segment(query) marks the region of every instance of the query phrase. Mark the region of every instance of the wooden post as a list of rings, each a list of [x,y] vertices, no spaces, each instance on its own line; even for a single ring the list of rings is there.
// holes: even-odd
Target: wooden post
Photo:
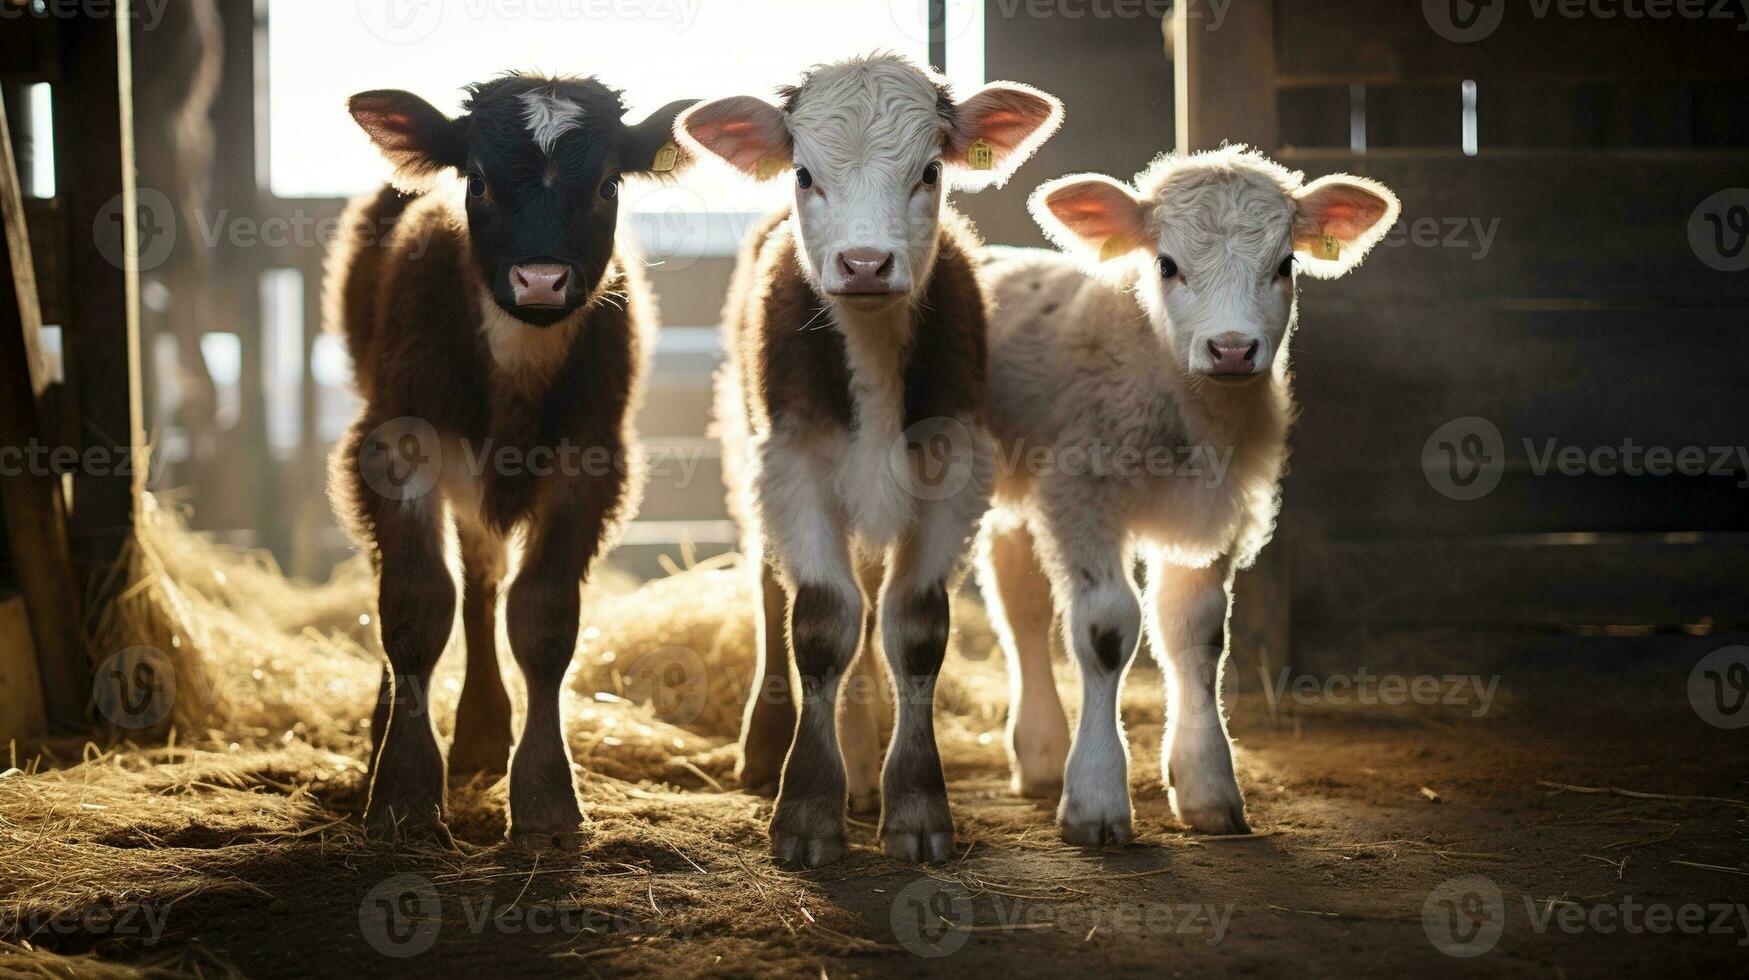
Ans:
[[[22,450],[17,473],[0,474],[0,498],[11,555],[23,597],[36,657],[35,670],[51,730],[69,732],[85,728],[85,708],[90,692],[90,666],[83,634],[79,592],[71,558],[61,477],[51,470],[37,402],[47,384],[40,339],[41,319],[21,186],[3,103],[0,99],[0,210],[4,210],[3,280],[0,291],[0,445]]]
[[[68,382],[78,409],[79,440],[85,448],[109,454],[108,466],[83,468],[75,475],[72,508],[72,546],[88,582],[102,582],[132,534],[136,504],[147,466],[141,417],[138,294],[138,208],[134,185],[130,46],[131,0],[117,0],[109,17],[76,17],[61,21],[62,77],[55,116],[57,183],[68,225],[68,317],[63,326]]]
[[[1171,54],[1174,64],[1176,96],[1176,142],[1179,152],[1216,148],[1224,141],[1250,144],[1269,152],[1277,148],[1274,11],[1273,0],[1234,0],[1226,6],[1225,16],[1218,19],[1209,4],[1175,3],[1172,16]]]

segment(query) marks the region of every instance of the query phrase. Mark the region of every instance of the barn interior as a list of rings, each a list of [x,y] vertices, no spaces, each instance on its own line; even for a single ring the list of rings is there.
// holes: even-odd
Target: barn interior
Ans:
[[[827,21],[801,0],[522,4],[385,0],[0,0],[0,193],[7,260],[0,332],[0,974],[60,977],[519,974],[887,976],[1088,972],[1368,975],[1420,970],[1538,975],[1741,972],[1749,942],[1749,400],[1749,10],[1709,3],[1301,0],[840,0]],[[375,188],[388,172],[343,109],[352,91],[405,87],[452,111],[465,84],[514,67],[597,75],[627,90],[633,118],[673,98],[769,92],[808,66],[876,47],[936,66],[961,90],[995,79],[1027,81],[1064,99],[1067,122],[1008,186],[955,198],[990,243],[1045,246],[1025,199],[1042,180],[1088,170],[1127,179],[1162,151],[1250,143],[1298,171],[1373,176],[1402,197],[1404,217],[1356,274],[1330,282],[1302,279],[1292,361],[1299,416],[1274,540],[1236,583],[1226,707],[1253,834],[1201,837],[1174,820],[1160,779],[1161,673],[1144,652],[1122,691],[1138,837],[1127,848],[1074,849],[1057,838],[1053,803],[1012,796],[1003,742],[1009,679],[973,582],[958,590],[936,717],[959,839],[954,860],[924,867],[882,857],[872,821],[852,818],[850,857],[818,872],[773,867],[765,838],[772,802],[735,784],[736,738],[753,671],[753,589],[728,511],[708,411],[737,239],[775,199],[703,165],[675,186],[632,189],[621,207],[648,255],[663,326],[639,426],[653,470],[640,513],[590,582],[564,713],[588,830],[577,852],[528,854],[506,847],[502,781],[451,783],[452,850],[368,840],[362,830],[370,719],[382,657],[370,569],[337,527],[326,493],[327,457],[357,408],[344,348],[323,326],[323,261],[347,196]],[[460,687],[461,653],[449,650],[431,709],[447,733]],[[1054,668],[1072,714],[1077,671],[1058,649]],[[499,643],[513,699],[520,676]]]

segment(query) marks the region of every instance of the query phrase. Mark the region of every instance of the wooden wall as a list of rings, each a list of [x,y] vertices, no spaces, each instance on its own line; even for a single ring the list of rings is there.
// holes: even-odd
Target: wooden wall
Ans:
[[[1529,5],[1503,5],[1504,20],[1478,40],[1452,41],[1419,5],[1346,0],[1278,0],[1253,6],[1252,60],[1273,63],[1274,85],[1235,104],[1212,72],[1178,95],[1204,146],[1254,117],[1276,118],[1275,153],[1311,176],[1342,170],[1381,179],[1404,200],[1404,225],[1348,279],[1304,282],[1293,357],[1301,414],[1280,532],[1296,642],[1386,626],[1571,629],[1594,624],[1711,629],[1749,621],[1749,461],[1735,449],[1749,437],[1749,272],[1723,271],[1719,255],[1689,242],[1701,209],[1749,205],[1749,39],[1732,20],[1535,18]],[[1704,453],[1718,473],[1639,476],[1584,462],[1568,474],[1541,463],[1550,445],[1589,456],[1629,445]],[[1492,490],[1480,496],[1450,481],[1451,466],[1468,467],[1473,457],[1446,447],[1479,446]],[[1465,89],[1473,93],[1472,146],[1465,148]]]

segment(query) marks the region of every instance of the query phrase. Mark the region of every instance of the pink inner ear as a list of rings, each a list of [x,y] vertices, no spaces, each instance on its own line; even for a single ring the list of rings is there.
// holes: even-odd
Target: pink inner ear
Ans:
[[[686,133],[706,149],[742,171],[755,173],[761,160],[771,158],[786,160],[790,158],[790,139],[779,109],[760,99],[744,96],[737,96],[706,103],[688,112],[681,121]]]
[[[1300,208],[1305,227],[1304,235],[1330,234],[1342,241],[1353,241],[1361,237],[1383,217],[1389,207],[1385,201],[1363,188],[1354,185],[1332,184],[1318,190],[1301,201]]]
[[[1116,236],[1128,247],[1136,247],[1145,240],[1140,205],[1127,193],[1117,186],[1097,181],[1088,181],[1067,185],[1051,192],[1046,200],[1046,205],[1054,216],[1079,237],[1095,245],[1101,245]]]
[[[978,92],[958,105],[953,142],[954,156],[963,156],[974,140],[983,139],[1001,156],[1013,152],[1052,117],[1053,107],[1050,102],[1038,95],[1018,88],[993,87]]]

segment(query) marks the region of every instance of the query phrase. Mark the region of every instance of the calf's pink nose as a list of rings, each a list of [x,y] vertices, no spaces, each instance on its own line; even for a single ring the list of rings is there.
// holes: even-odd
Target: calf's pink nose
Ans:
[[[554,263],[517,265],[511,271],[511,281],[515,303],[520,306],[565,306],[565,294],[570,272],[566,265]]]
[[[1208,341],[1207,346],[1213,360],[1211,374],[1252,374],[1259,347],[1258,342],[1240,334],[1232,333],[1219,336]]]
[[[888,281],[892,273],[894,256],[892,252],[871,248],[853,248],[842,251],[839,255],[840,270],[844,279],[844,292],[885,292],[889,290]]]

